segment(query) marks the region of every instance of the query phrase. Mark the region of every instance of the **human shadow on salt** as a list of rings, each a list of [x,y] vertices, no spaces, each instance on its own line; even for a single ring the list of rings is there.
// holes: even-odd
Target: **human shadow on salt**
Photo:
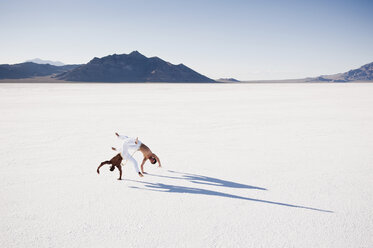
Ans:
[[[189,187],[159,183],[155,183],[132,180],[127,179],[126,181],[130,181],[143,184],[145,188],[134,186],[130,186],[130,188],[153,191],[158,192],[175,193],[203,195],[223,197],[242,200],[258,202],[277,205],[281,206],[311,210],[330,213],[333,213],[333,211],[326,210],[315,208],[310,207],[279,202],[264,200],[246,197],[231,194],[210,190],[199,188]]]
[[[173,170],[169,170],[167,171],[178,175],[180,176],[170,176],[151,174],[146,174],[148,175],[158,177],[159,177],[182,180],[187,180],[193,183],[207,185],[224,187],[235,188],[244,188],[249,189],[264,190],[268,190],[265,188],[259,187],[243,184],[225,180],[220,179],[206,176],[188,173],[172,171]]]

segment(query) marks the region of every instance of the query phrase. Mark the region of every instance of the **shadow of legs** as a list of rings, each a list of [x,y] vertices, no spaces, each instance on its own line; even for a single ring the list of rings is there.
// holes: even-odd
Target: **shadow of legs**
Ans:
[[[137,189],[155,191],[159,192],[176,193],[186,193],[193,194],[206,195],[224,197],[258,202],[283,206],[287,207],[298,208],[323,212],[333,213],[333,211],[326,210],[309,207],[278,202],[263,200],[258,199],[239,196],[220,192],[198,188],[189,187],[173,185],[160,183],[156,183],[144,182],[132,180],[127,180],[130,181],[135,182],[143,184],[147,188],[133,187]]]
[[[215,186],[227,187],[232,188],[244,188],[251,189],[264,190],[268,190],[265,188],[259,187],[243,184],[225,180],[220,179],[206,176],[198,175],[189,173],[179,172],[168,170],[168,172],[169,172],[180,175],[181,176],[166,176],[162,175],[148,174],[151,176],[162,177],[166,178],[183,180],[187,180],[193,183],[200,184]]]

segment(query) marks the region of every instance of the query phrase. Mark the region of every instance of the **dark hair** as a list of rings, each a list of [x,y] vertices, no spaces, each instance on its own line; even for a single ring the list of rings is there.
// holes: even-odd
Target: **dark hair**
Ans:
[[[110,171],[114,171],[115,167],[113,164],[110,168]]]
[[[154,158],[156,157],[151,157],[150,160],[151,164],[156,164],[157,162],[158,161]]]

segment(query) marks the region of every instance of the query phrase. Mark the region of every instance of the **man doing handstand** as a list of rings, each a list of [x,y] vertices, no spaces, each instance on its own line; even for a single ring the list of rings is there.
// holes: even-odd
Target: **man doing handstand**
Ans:
[[[113,157],[110,161],[106,161],[102,162],[98,168],[97,169],[97,173],[100,174],[100,172],[99,171],[102,166],[106,164],[111,164],[110,169],[110,171],[114,171],[115,167],[117,167],[120,173],[118,180],[121,180],[122,174],[121,163],[123,159],[120,153],[117,154],[117,155]]]

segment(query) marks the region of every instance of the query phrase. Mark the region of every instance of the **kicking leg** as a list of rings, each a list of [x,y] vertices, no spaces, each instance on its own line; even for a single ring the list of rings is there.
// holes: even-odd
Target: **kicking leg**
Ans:
[[[128,162],[129,160],[134,166],[135,170],[141,178],[142,176],[143,178],[143,174],[139,171],[138,165],[135,159],[131,156],[128,158]]]

